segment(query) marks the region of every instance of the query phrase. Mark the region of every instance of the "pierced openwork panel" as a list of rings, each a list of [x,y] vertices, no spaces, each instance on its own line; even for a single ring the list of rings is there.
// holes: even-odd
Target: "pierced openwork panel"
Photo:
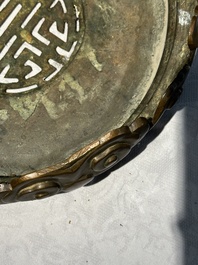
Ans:
[[[4,0],[0,5],[0,14],[1,18],[0,29],[0,93],[20,93],[39,88],[53,80],[70,62],[74,57],[77,52],[82,41],[83,33],[83,12],[81,0],[52,0],[46,1],[42,0],[38,1],[34,0],[28,1]]]

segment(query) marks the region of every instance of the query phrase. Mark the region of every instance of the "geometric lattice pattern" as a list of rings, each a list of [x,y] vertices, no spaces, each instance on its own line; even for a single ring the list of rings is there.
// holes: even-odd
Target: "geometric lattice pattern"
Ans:
[[[11,94],[27,92],[39,88],[52,80],[71,62],[78,50],[82,42],[83,34],[83,10],[81,0],[50,0],[46,1],[42,0],[38,1],[34,0],[32,1],[3,0],[0,4],[0,14],[1,18],[0,23],[0,89],[1,93],[7,93]]]

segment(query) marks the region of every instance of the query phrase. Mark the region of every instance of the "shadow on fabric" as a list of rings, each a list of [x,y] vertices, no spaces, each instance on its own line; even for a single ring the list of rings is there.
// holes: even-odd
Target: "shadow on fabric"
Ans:
[[[94,180],[87,184],[86,186],[89,186],[94,185],[98,183],[106,178],[114,171],[115,171],[126,164],[131,161],[136,157],[141,154],[152,141],[162,132],[165,126],[171,119],[174,115],[176,110],[173,109],[170,113],[170,111],[166,111],[163,116],[160,120],[155,126],[140,143],[135,146],[127,157],[126,157],[116,165],[112,168],[104,173],[100,175],[95,177]]]
[[[185,100],[184,104],[179,103],[170,111],[166,111],[162,118],[141,142],[137,146],[133,148],[130,154],[114,168],[98,176],[91,182],[87,186],[95,185],[110,175],[110,173],[116,170],[126,164],[144,151],[149,144],[161,133],[166,125],[178,110],[185,108],[184,126],[185,130],[183,143],[185,147],[184,162],[185,160],[185,171],[183,175],[185,176],[184,187],[184,199],[185,205],[183,205],[184,213],[182,219],[176,221],[183,237],[184,245],[183,257],[184,263],[183,265],[198,265],[198,55],[197,55],[191,69],[189,76],[184,85],[184,91],[182,96]]]
[[[185,83],[184,90],[186,100],[186,104],[184,122],[184,126],[185,130],[183,138],[184,143],[185,147],[185,180],[184,184],[185,186],[183,190],[185,191],[184,197],[185,201],[184,210],[184,215],[183,219],[179,223],[179,227],[182,233],[184,240],[184,265],[194,265],[198,264],[198,57],[197,55],[193,64],[188,78]]]

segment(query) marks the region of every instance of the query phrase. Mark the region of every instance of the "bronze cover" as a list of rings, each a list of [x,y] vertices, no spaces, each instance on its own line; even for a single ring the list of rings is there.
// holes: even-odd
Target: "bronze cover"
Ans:
[[[196,0],[179,1],[171,0],[125,0],[121,1],[85,0],[30,0],[3,0],[0,4],[0,140],[1,147],[0,166],[1,183],[0,188],[0,199],[1,203],[44,198],[51,195],[72,190],[88,183],[97,175],[105,171],[117,163],[130,152],[131,148],[137,144],[157,121],[166,108],[170,108],[179,96],[195,50],[198,44]]]

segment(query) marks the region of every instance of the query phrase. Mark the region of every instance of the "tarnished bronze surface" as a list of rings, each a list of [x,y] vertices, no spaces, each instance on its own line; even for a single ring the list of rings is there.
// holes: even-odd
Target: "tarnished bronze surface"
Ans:
[[[5,203],[44,198],[62,192],[66,192],[84,185],[91,181],[94,177],[112,167],[128,154],[132,149],[158,120],[164,111],[172,106],[180,94],[182,86],[189,69],[193,54],[198,45],[197,36],[197,16],[196,1],[150,0],[146,1],[126,0],[120,1],[72,0],[29,1],[17,0],[5,0],[0,3],[0,133],[1,154],[0,161],[0,202]]]

